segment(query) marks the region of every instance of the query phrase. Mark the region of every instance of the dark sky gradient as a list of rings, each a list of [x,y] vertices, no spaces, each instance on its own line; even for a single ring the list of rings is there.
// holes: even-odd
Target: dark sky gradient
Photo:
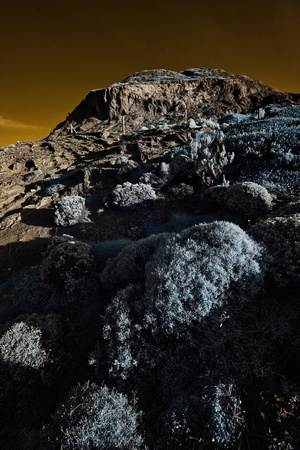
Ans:
[[[247,75],[283,91],[300,92],[300,0],[185,0],[139,0],[0,0],[0,94],[0,147],[21,140],[32,140],[45,137],[92,89],[102,88],[121,80],[137,71],[154,68],[162,68],[180,71],[192,67],[210,67]]]

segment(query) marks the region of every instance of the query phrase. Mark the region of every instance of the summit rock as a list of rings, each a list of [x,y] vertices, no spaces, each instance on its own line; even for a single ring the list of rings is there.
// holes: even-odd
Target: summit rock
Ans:
[[[202,68],[198,69],[189,69],[182,72],[177,72],[166,70],[147,70],[136,73],[122,81],[106,88],[93,90],[87,96],[62,123],[57,126],[50,137],[56,137],[68,134],[72,128],[79,133],[105,132],[109,122],[109,130],[115,135],[125,131],[130,132],[136,131],[141,127],[157,122],[161,117],[166,117],[167,121],[179,124],[184,123],[189,117],[196,118],[204,117],[219,118],[230,113],[246,113],[253,112],[269,104],[274,103],[284,106],[295,103],[300,103],[300,95],[279,92],[275,89],[241,75],[233,75],[222,70]]]

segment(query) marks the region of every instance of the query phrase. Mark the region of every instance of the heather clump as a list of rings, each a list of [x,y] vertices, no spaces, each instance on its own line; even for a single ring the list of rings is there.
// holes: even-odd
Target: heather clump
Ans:
[[[80,223],[87,221],[88,212],[85,205],[85,198],[78,196],[65,196],[56,204],[54,217],[54,221],[57,226],[68,227]]]
[[[144,204],[149,201],[152,201],[156,199],[156,194],[153,188],[149,185],[142,183],[133,184],[128,181],[123,183],[122,185],[117,185],[112,193],[112,204],[119,207],[124,208],[132,208]]]
[[[300,277],[300,213],[295,214],[276,216],[275,215],[259,221],[248,231],[253,238],[262,244],[266,248],[266,252],[263,263],[265,269],[269,287],[286,288],[293,290],[299,287]]]
[[[230,396],[225,387],[209,398],[205,392],[221,377],[238,376],[237,366],[229,358],[223,365],[221,354],[225,355],[228,336],[222,326],[222,320],[226,319],[228,311],[238,310],[258,292],[261,279],[260,265],[261,249],[239,226],[226,222],[214,222],[210,224],[197,225],[178,233],[166,233],[150,237],[125,248],[117,257],[109,261],[101,274],[102,284],[116,293],[107,308],[103,326],[103,335],[107,352],[109,373],[112,380],[122,389],[136,389],[140,397],[141,409],[149,413],[150,391],[158,403],[166,405],[159,421],[162,431],[157,448],[165,442],[171,442],[177,448],[176,440],[181,443],[200,438],[208,442],[234,442],[243,421],[242,414],[237,422],[230,423],[230,411],[236,407],[224,398]],[[215,409],[216,404],[223,419],[218,422],[217,415],[211,415],[212,424],[207,435],[195,426],[195,420],[204,424],[204,417]],[[220,358],[220,363],[209,377],[204,368],[213,357]],[[234,402],[234,395],[230,401]]]
[[[135,405],[130,403],[126,395],[110,389],[105,386],[100,387],[93,383],[88,382],[83,385],[79,385],[73,388],[69,395],[57,408],[52,420],[51,426],[46,427],[41,434],[41,439],[45,448],[53,448],[54,443],[62,449],[117,449],[132,450],[141,448],[143,441],[137,430],[139,423],[139,414],[136,410]]]
[[[41,340],[42,334],[40,329],[28,325],[22,321],[14,324],[0,339],[0,358],[4,361],[15,364],[19,364],[22,366],[26,366],[37,369],[44,366],[48,358],[47,352],[43,347]]]
[[[268,192],[266,188],[258,184],[251,182],[245,182],[227,186],[214,186],[209,188],[201,195],[200,199],[208,206],[214,205],[240,215],[248,219],[256,219],[257,217],[265,215],[271,211],[273,201],[272,197]]]
[[[41,281],[44,287],[53,301],[59,304],[81,304],[89,301],[96,287],[96,263],[93,255],[91,246],[85,243],[75,240],[72,236],[65,235],[52,238],[44,254],[41,266]]]

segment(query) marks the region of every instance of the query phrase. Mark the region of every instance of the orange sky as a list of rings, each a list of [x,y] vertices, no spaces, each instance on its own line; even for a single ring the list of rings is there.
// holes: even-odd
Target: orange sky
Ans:
[[[300,92],[300,0],[290,0],[130,0],[0,0],[0,147],[14,143],[19,140],[33,140],[45,137],[93,89],[105,87],[143,69],[162,68],[180,71],[192,67],[210,67],[247,75],[283,91]]]

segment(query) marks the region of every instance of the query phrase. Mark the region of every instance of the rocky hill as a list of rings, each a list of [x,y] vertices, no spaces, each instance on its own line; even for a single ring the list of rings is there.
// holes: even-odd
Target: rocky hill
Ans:
[[[195,449],[228,448],[296,449],[299,445],[299,292],[300,94],[283,93],[243,75],[233,75],[221,70],[201,68],[182,71],[152,70],[139,72],[105,89],[93,90],[47,138],[33,142],[22,142],[0,149],[1,175],[0,267],[0,365],[2,412],[1,448],[91,448]]]
[[[180,73],[164,70],[150,70],[137,73],[124,80],[105,89],[91,91],[87,96],[68,117],[68,118],[55,129],[51,136],[56,137],[68,134],[71,126],[79,133],[107,132],[107,121],[109,121],[109,134],[117,136],[124,132],[131,133],[143,126],[152,125],[164,117],[167,122],[181,124],[186,122],[187,116],[196,119],[203,117],[218,118],[232,112],[241,113],[257,112],[259,108],[271,103],[286,105],[300,102],[300,95],[283,94],[274,89],[264,85],[258,81],[254,81],[245,76],[235,76],[222,70],[200,69],[190,69]]]

